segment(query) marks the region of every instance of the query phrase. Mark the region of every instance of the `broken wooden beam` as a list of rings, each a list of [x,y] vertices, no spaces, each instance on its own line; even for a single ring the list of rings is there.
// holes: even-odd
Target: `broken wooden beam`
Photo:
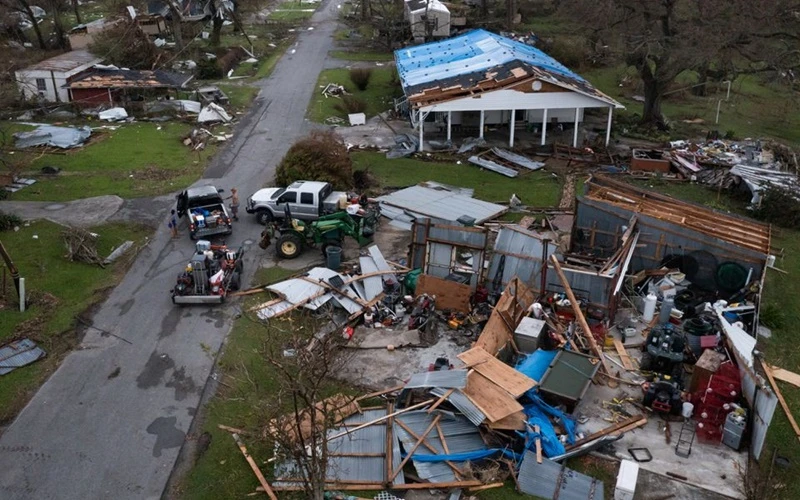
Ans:
[[[247,450],[245,445],[237,433],[231,433],[232,436],[246,460],[253,471],[262,487],[271,500],[278,500],[276,495],[263,475],[258,466]]]

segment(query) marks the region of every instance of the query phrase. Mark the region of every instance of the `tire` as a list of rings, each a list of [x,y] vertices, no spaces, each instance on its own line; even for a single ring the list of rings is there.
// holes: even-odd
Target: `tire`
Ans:
[[[238,273],[242,273],[243,269],[243,262],[240,257],[240,259],[236,261],[234,268],[234,270]]]
[[[293,259],[298,257],[302,252],[303,243],[301,239],[297,234],[289,233],[285,233],[280,236],[276,245],[276,251],[278,256],[285,259]]]
[[[240,273],[238,272],[234,272],[231,277],[231,279],[229,285],[229,289],[232,291],[238,291],[240,288]]]
[[[270,223],[273,219],[272,213],[265,209],[261,209],[256,212],[256,221],[260,224],[265,226]]]
[[[645,371],[650,371],[653,364],[653,360],[651,354],[645,351],[642,355],[640,362],[640,370]]]

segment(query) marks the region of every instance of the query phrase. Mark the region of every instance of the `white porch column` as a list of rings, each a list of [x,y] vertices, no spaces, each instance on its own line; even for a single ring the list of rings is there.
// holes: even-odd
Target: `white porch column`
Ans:
[[[451,111],[447,111],[447,141],[451,141]]]
[[[573,143],[572,147],[577,147],[578,137],[579,118],[580,108],[575,108],[574,123]]]
[[[605,146],[608,146],[610,139],[611,130],[612,124],[613,106],[610,106],[608,110],[608,114],[607,125],[605,141]]]
[[[424,150],[423,146],[424,136],[424,118],[422,110],[418,111],[419,134],[419,141],[418,152],[422,152]]]
[[[546,129],[548,117],[548,109],[544,109],[543,112],[542,126],[541,135],[541,145],[544,146],[546,142]]]
[[[479,138],[483,139],[484,135],[484,121],[485,117],[484,114],[484,110],[480,110],[480,123]]]
[[[509,148],[513,148],[514,144],[515,122],[515,120],[516,110],[512,109],[511,112],[510,123],[510,127]]]

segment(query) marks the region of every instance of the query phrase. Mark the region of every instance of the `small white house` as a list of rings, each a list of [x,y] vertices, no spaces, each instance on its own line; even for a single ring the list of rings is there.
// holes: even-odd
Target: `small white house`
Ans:
[[[85,71],[102,62],[102,58],[97,57],[86,50],[75,50],[42,61],[15,72],[17,85],[25,99],[42,99],[49,102],[70,102],[69,90],[65,86]]]
[[[434,38],[440,38],[449,37],[451,28],[450,15],[449,9],[439,0],[405,0],[405,16],[410,25],[412,35],[415,41],[420,42],[424,41],[429,33]]]

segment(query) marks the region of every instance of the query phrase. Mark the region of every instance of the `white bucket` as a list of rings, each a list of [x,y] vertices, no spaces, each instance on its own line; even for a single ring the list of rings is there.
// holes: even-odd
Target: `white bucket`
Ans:
[[[684,402],[682,406],[682,416],[685,418],[691,418],[693,412],[694,406],[692,403],[688,402]]]

